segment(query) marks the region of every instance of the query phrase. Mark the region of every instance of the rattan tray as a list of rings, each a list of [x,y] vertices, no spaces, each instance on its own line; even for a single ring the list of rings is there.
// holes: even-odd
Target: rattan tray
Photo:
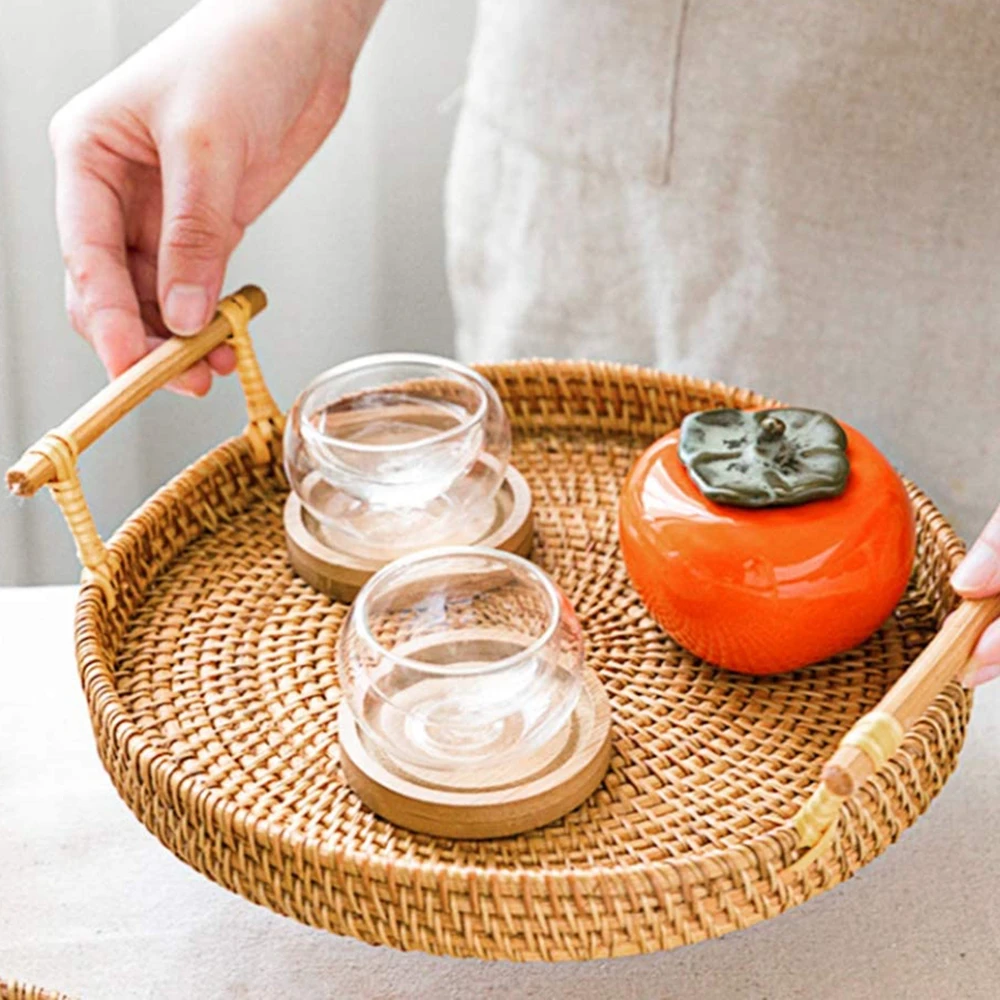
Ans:
[[[763,404],[754,393],[650,371],[604,364],[529,362],[483,367],[508,409],[515,435],[513,461],[533,490],[536,531],[534,557],[568,593],[586,630],[589,660],[606,686],[613,708],[613,758],[605,783],[580,809],[543,829],[501,841],[449,841],[397,830],[367,810],[347,787],[338,757],[335,640],[347,608],[307,586],[291,572],[283,543],[282,510],[287,490],[279,459],[280,417],[263,388],[246,335],[246,320],[264,303],[252,288],[226,301],[211,326],[193,339],[171,342],[47,438],[9,476],[12,487],[26,494],[48,479],[73,528],[87,569],[76,615],[76,650],[99,753],[119,793],[142,822],[179,858],[239,895],[303,922],[370,942],[446,955],[527,960],[585,959],[655,951],[717,936],[776,915],[844,880],[887,848],[923,811],[951,773],[964,738],[972,699],[957,683],[947,683],[877,773],[847,797],[811,811],[823,765],[859,718],[873,708],[938,630],[954,599],[946,583],[963,546],[928,499],[912,488],[919,525],[918,559],[909,591],[888,623],[863,647],[795,675],[756,679],[717,671],[676,646],[648,617],[627,580],[616,542],[616,492],[637,452],[695,408]],[[251,426],[185,470],[134,514],[104,549],[92,530],[75,475],[74,458],[111,420],[228,335],[232,327],[251,412]]]
[[[0,980],[0,1000],[71,1000],[64,994],[14,981],[7,982]]]

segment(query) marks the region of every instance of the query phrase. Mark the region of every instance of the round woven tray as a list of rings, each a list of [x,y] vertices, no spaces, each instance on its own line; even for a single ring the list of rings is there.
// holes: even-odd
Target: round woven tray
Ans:
[[[606,782],[584,805],[557,823],[515,838],[480,842],[437,839],[396,829],[366,809],[346,784],[338,757],[335,641],[347,607],[313,590],[291,573],[283,543],[282,512],[287,489],[276,459],[260,465],[246,436],[222,444],[165,487],[129,520],[112,541],[114,608],[96,582],[83,586],[76,623],[80,669],[101,757],[120,794],[143,823],[180,858],[235,893],[309,924],[391,947],[478,958],[579,959],[649,952],[709,938],[769,918],[844,880],[884,850],[924,810],[957,763],[971,700],[958,684],[949,684],[881,771],[843,806],[833,838],[805,862],[791,820],[815,787],[821,767],[854,721],[876,703],[937,630],[953,600],[946,583],[962,545],[930,502],[914,488],[920,547],[911,586],[892,619],[861,648],[795,675],[758,679],[717,671],[676,646],[648,617],[625,576],[616,541],[616,490],[639,451],[695,408],[765,404],[749,392],[638,369],[582,363],[521,363],[480,369],[494,382],[511,416],[515,437],[513,460],[532,486],[535,508],[535,559],[567,591],[586,631],[589,664],[598,671],[612,702],[614,752]]]
[[[542,829],[501,840],[457,841],[406,832],[372,814],[348,787],[338,755],[335,641],[347,609],[293,575],[284,545],[282,511],[287,492],[280,461],[281,415],[264,385],[247,332],[248,320],[267,303],[262,291],[250,285],[222,302],[213,321],[195,337],[169,339],[36,444],[6,475],[9,488],[25,496],[48,484],[71,528],[85,572],[76,617],[77,657],[100,755],[119,793],[145,825],[180,858],[234,892],[306,923],[374,943],[447,955],[526,960],[584,959],[655,951],[719,935],[771,917],[842,881],[885,849],[923,811],[951,773],[964,737],[972,698],[954,681],[985,621],[1000,611],[1000,602],[965,602],[941,628],[955,601],[947,582],[962,553],[962,544],[927,498],[911,486],[918,524],[918,552],[909,589],[891,619],[862,647],[793,675],[759,679],[718,671],[677,646],[650,619],[627,580],[616,539],[617,491],[637,453],[694,409],[768,405],[754,393],[655,372],[604,364],[528,362],[481,368],[502,395],[515,431],[513,462],[530,483],[534,504],[534,557],[568,593],[585,629],[588,659],[611,698],[613,751],[606,780],[580,808]],[[244,433],[211,452],[154,495],[105,546],[89,514],[76,471],[76,456],[138,402],[229,338],[251,417]]]

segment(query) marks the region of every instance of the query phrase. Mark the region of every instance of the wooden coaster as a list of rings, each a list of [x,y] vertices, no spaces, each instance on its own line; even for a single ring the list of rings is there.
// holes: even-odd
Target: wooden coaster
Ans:
[[[339,601],[350,603],[364,584],[385,563],[365,560],[329,547],[309,528],[313,519],[294,492],[290,492],[284,507],[284,529],[290,562],[296,573],[315,588]],[[496,517],[490,531],[480,540],[473,544],[509,551],[526,557],[530,556],[533,542],[532,498],[529,486],[523,476],[512,467],[508,467],[505,478],[496,495]]]
[[[603,780],[611,758],[610,703],[596,672],[586,669],[582,693],[572,716],[556,737],[517,766],[515,774],[508,765],[492,787],[454,789],[435,784],[426,770],[420,778],[404,772],[368,739],[345,701],[341,702],[338,718],[341,761],[348,783],[370,809],[394,824],[417,832],[458,839],[482,839],[509,836],[542,826],[563,816],[584,802]]]

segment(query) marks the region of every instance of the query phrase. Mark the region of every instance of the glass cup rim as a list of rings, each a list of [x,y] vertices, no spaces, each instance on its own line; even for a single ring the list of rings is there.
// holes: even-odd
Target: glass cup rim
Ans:
[[[379,656],[384,656],[399,666],[416,670],[430,675],[461,677],[483,675],[502,671],[518,666],[542,650],[551,640],[559,627],[563,611],[563,596],[558,587],[546,573],[529,560],[514,553],[485,546],[441,546],[418,551],[398,558],[380,569],[365,583],[355,599],[351,612],[357,634]],[[461,670],[442,667],[395,653],[382,645],[373,635],[368,623],[367,605],[376,587],[392,574],[422,561],[456,557],[474,556],[494,558],[508,566],[528,570],[534,581],[540,583],[548,600],[549,620],[543,632],[523,650],[482,666]]]
[[[365,355],[343,362],[317,375],[301,392],[299,408],[304,412],[300,421],[303,437],[311,443],[323,443],[343,451],[359,454],[389,454],[415,451],[442,443],[451,438],[461,436],[483,420],[489,403],[490,383],[476,371],[452,359],[416,352],[388,352],[380,354]],[[328,380],[369,368],[374,369],[394,364],[408,364],[430,368],[442,368],[473,382],[479,391],[479,401],[475,411],[465,416],[459,424],[413,442],[378,444],[348,441],[319,431],[304,417],[311,394]]]

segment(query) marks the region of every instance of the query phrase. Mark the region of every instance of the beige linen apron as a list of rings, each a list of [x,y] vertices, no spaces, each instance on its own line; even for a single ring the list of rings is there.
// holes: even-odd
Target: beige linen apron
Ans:
[[[446,192],[450,276],[457,316],[459,355],[468,360],[537,356],[605,358],[646,364],[745,385],[793,403],[824,408],[868,433],[898,466],[926,488],[966,537],[979,530],[1000,496],[1000,3],[947,0],[483,0]]]

